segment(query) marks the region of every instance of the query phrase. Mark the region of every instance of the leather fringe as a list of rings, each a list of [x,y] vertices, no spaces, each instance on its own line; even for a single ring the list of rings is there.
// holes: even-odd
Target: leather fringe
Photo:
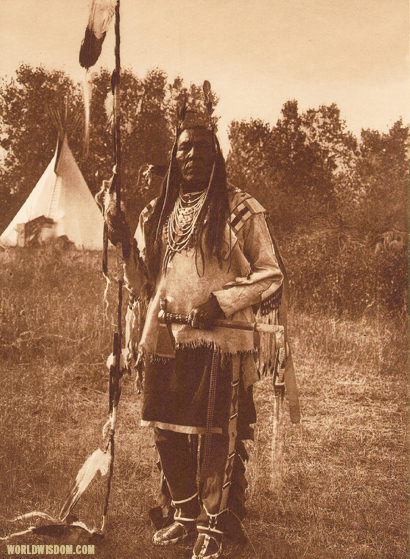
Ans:
[[[261,316],[265,316],[271,312],[278,309],[281,302],[282,294],[282,285],[275,293],[274,293],[261,302],[259,312]]]

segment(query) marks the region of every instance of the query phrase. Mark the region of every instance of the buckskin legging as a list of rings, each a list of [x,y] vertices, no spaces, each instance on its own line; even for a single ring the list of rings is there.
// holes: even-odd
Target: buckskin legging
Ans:
[[[243,495],[246,484],[244,476],[244,462],[247,457],[245,449],[240,439],[250,438],[249,424],[255,422],[256,418],[251,389],[246,392],[240,379],[239,357],[227,358],[218,368],[217,391],[213,427],[212,435],[209,455],[205,465],[201,463],[199,485],[197,478],[197,454],[193,451],[187,434],[200,434],[202,441],[201,458],[204,453],[204,436],[209,386],[209,380],[212,351],[206,348],[183,350],[173,363],[155,363],[155,367],[148,367],[148,391],[144,408],[143,419],[154,427],[155,442],[160,456],[161,465],[172,499],[175,510],[175,517],[183,521],[197,520],[198,528],[218,532],[225,532],[226,513],[235,498],[239,505],[238,515],[244,516]],[[164,384],[157,382],[165,379],[170,391],[164,401],[154,401],[154,397],[163,395]],[[193,407],[191,403],[197,401],[201,391],[205,405]],[[187,379],[187,383],[182,385],[171,380],[174,376]],[[181,418],[188,417],[192,420],[190,425],[181,425]],[[178,388],[178,394],[172,394],[172,387]],[[181,391],[186,396],[181,399]],[[174,422],[177,417],[179,425]]]

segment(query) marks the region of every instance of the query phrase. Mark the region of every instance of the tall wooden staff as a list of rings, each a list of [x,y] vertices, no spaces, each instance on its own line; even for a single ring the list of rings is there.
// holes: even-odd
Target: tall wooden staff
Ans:
[[[114,172],[110,187],[110,195],[115,192],[117,213],[121,211],[121,145],[120,80],[121,74],[120,51],[120,0],[93,0],[89,19],[84,39],[80,51],[80,64],[87,70],[96,63],[100,54],[105,36],[113,17],[115,21],[115,68],[112,74],[111,83],[113,98],[113,134]],[[113,341],[112,361],[110,366],[109,385],[109,416],[103,432],[107,437],[107,442],[104,453],[110,455],[106,497],[104,508],[102,530],[104,528],[108,507],[114,463],[114,439],[117,409],[120,396],[121,360],[122,330],[122,304],[123,282],[122,249],[120,242],[117,247],[117,265],[118,299],[116,331],[114,332]],[[107,257],[108,241],[107,227],[104,223],[103,274],[108,275],[108,261]],[[89,99],[90,95],[85,95],[85,100]],[[86,109],[86,114],[90,112]]]
[[[114,463],[114,439],[117,408],[120,396],[121,360],[122,332],[122,303],[123,281],[122,250],[121,243],[116,245],[117,253],[117,270],[118,292],[117,321],[117,328],[113,338],[113,362],[110,367],[109,386],[109,418],[110,426],[108,446],[111,455],[110,468],[107,484],[107,490],[103,515],[103,526],[107,515]],[[113,135],[115,164],[114,168],[113,187],[115,186],[117,212],[121,212],[121,134],[120,127],[121,123],[120,104],[120,76],[121,72],[120,57],[120,0],[117,0],[115,8],[115,69],[112,76],[112,85],[114,118]]]
[[[114,462],[114,438],[117,406],[120,398],[121,357],[122,321],[122,291],[123,287],[122,262],[122,249],[120,242],[117,247],[118,289],[118,305],[116,330],[113,340],[113,358],[110,368],[109,391],[109,417],[104,429],[104,435],[108,439],[103,451],[99,448],[88,458],[81,468],[57,518],[41,512],[34,511],[16,518],[15,520],[30,520],[36,517],[50,521],[51,525],[31,526],[29,529],[0,538],[4,541],[27,534],[45,535],[58,538],[86,532],[90,536],[102,536],[106,521]],[[120,0],[93,0],[85,36],[80,49],[80,64],[87,70],[97,62],[108,27],[115,14],[115,68],[111,79],[113,97],[114,121],[113,133],[114,153],[114,175],[111,184],[111,191],[115,190],[117,212],[121,209],[121,151],[120,126]],[[109,472],[101,531],[88,529],[82,522],[76,522],[69,518],[71,512],[98,471],[103,475]],[[90,97],[86,74],[84,97],[85,101],[86,127],[88,127],[89,105]],[[107,255],[108,239],[106,225],[104,231],[103,272],[107,273]],[[88,143],[88,128],[85,135]]]

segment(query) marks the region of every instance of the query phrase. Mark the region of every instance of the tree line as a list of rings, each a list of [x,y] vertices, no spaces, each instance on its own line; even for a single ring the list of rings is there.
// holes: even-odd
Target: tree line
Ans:
[[[408,209],[408,180],[409,128],[399,119],[386,134],[375,130],[363,130],[359,139],[349,132],[336,104],[300,112],[296,100],[284,103],[280,118],[274,127],[258,119],[231,123],[229,133],[231,148],[227,161],[228,174],[232,182],[249,191],[262,201],[270,214],[288,266],[291,284],[298,308],[310,312],[330,312],[339,316],[360,317],[385,313],[401,319],[407,315],[408,287],[408,236],[407,231]]]
[[[353,236],[358,240],[370,242],[378,235],[391,230],[406,231],[407,227],[408,143],[408,128],[399,119],[387,133],[363,129],[359,140],[348,131],[336,103],[299,113],[297,100],[285,102],[282,110],[281,117],[274,127],[260,120],[254,120],[231,123],[229,133],[231,148],[228,158],[228,170],[232,181],[263,199],[274,217],[277,229],[282,235],[294,232],[310,232],[328,228],[335,229],[341,237]]]
[[[30,193],[48,164],[55,150],[59,127],[63,127],[68,134],[70,146],[82,173],[92,193],[98,192],[104,179],[108,179],[112,175],[113,160],[111,73],[104,69],[93,78],[90,108],[89,147],[85,151],[84,140],[84,119],[83,96],[81,85],[73,82],[68,75],[61,71],[49,71],[41,67],[34,68],[23,64],[17,69],[15,78],[0,82],[0,145],[3,149],[4,156],[0,169],[0,201],[3,211],[0,217],[0,232],[5,228]],[[174,116],[178,99],[186,95],[194,104],[200,99],[200,88],[192,84],[188,88],[178,76],[172,83],[168,83],[166,73],[155,67],[141,79],[129,70],[122,71],[121,87],[122,188],[124,201],[133,213],[132,220],[136,221],[138,213],[156,194],[157,181],[150,187],[141,181],[140,172],[145,163],[166,165],[173,138]]]
[[[348,131],[336,103],[300,112],[296,99],[284,103],[280,117],[275,125],[257,119],[231,122],[229,129],[230,151],[227,157],[228,178],[231,183],[252,193],[269,211],[285,256],[292,270],[291,279],[299,296],[298,305],[313,309],[327,305],[336,312],[360,314],[382,302],[386,309],[403,309],[407,283],[407,209],[409,128],[399,119],[386,134],[375,130],[362,130],[359,139]],[[90,112],[90,140],[88,157],[84,151],[83,98],[80,85],[74,83],[66,73],[21,65],[12,79],[3,79],[0,84],[0,143],[4,155],[0,170],[0,231],[5,228],[37,182],[53,155],[57,139],[56,115],[61,115],[69,136],[69,143],[87,183],[94,194],[99,190],[102,180],[111,177],[113,162],[112,132],[109,112],[111,75],[106,69],[93,78]],[[128,69],[122,73],[121,116],[123,198],[133,225],[143,206],[156,195],[159,185],[158,179],[148,185],[141,181],[141,170],[146,163],[166,165],[173,138],[176,102],[185,94],[196,104],[201,96],[199,87],[193,84],[186,86],[180,76],[170,83],[165,72],[155,67],[141,78]]]

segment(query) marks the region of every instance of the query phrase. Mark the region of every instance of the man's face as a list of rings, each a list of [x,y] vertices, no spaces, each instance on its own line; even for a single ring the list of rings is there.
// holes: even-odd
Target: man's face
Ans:
[[[177,142],[177,147],[176,158],[182,179],[184,191],[191,192],[203,189],[207,187],[215,158],[215,152],[212,134],[205,129],[201,128],[185,129],[180,135]]]

